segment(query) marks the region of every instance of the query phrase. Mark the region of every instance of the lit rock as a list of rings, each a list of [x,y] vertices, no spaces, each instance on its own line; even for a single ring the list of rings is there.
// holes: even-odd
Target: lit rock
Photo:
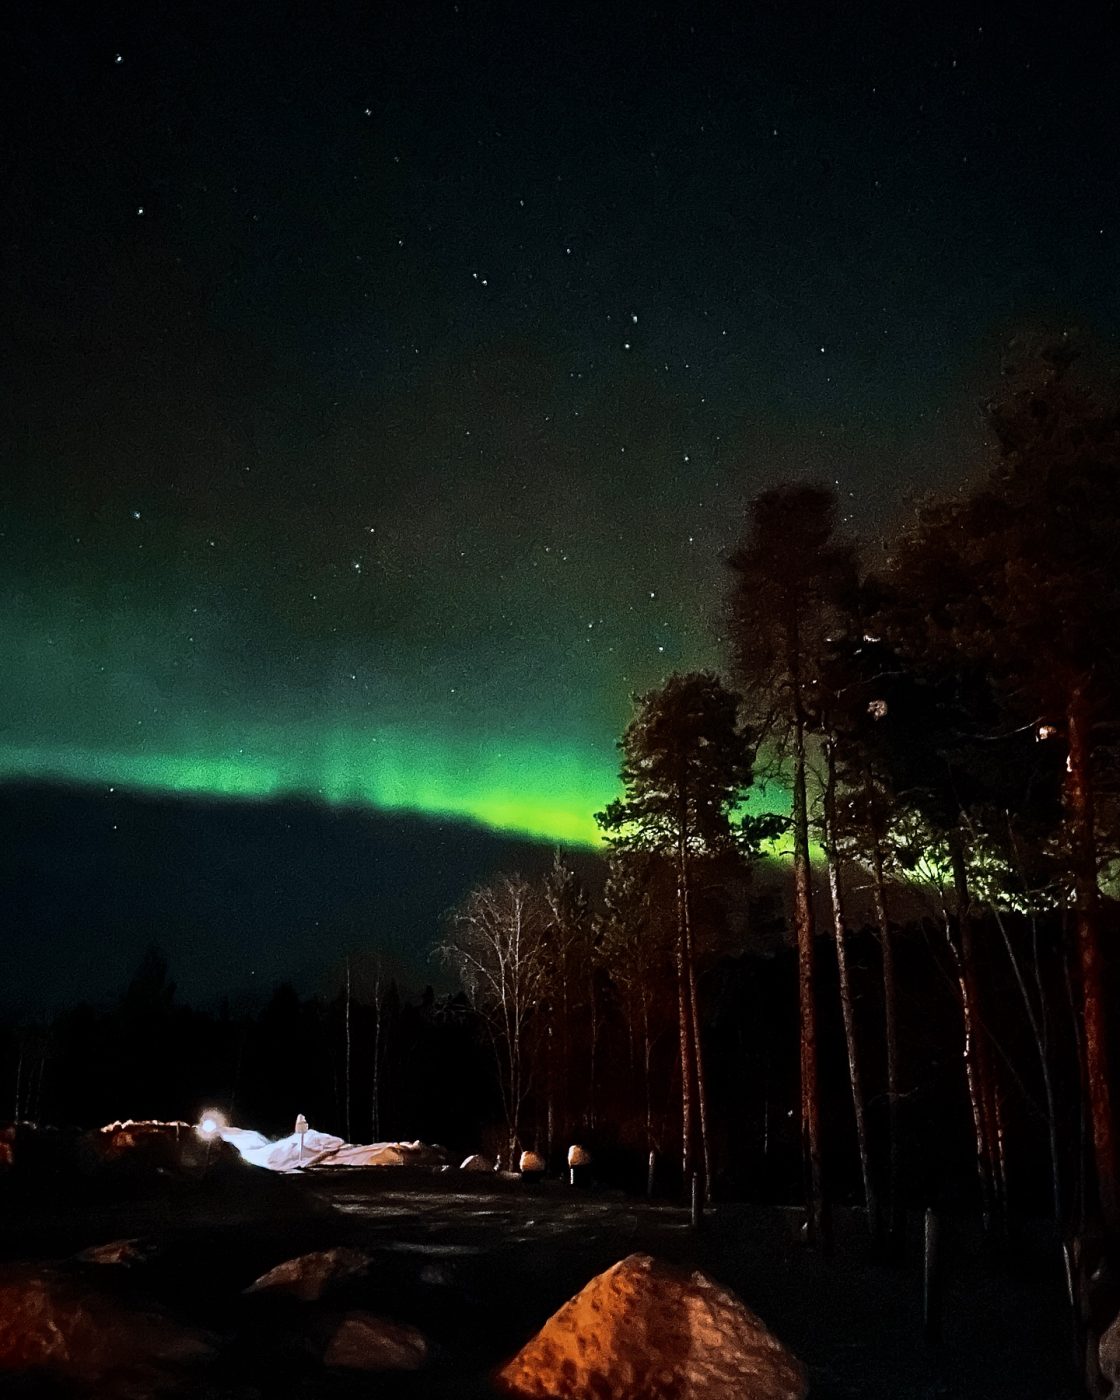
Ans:
[[[415,1327],[356,1311],[347,1313],[329,1342],[324,1355],[324,1364],[331,1367],[371,1371],[409,1371],[421,1369],[427,1358],[427,1344],[424,1337]]]
[[[1117,1316],[1101,1335],[1098,1344],[1098,1360],[1102,1380],[1110,1387],[1099,1392],[1103,1395],[1112,1396],[1120,1392],[1120,1316]]]
[[[148,1263],[158,1252],[158,1247],[153,1243],[134,1238],[113,1241],[86,1249],[74,1256],[79,1262],[130,1268]]]
[[[482,1172],[493,1173],[496,1164],[481,1154],[472,1154],[461,1163],[460,1170],[471,1172]]]
[[[287,1260],[257,1279],[245,1292],[249,1294],[266,1293],[283,1293],[309,1302],[319,1300],[328,1288],[338,1282],[364,1272],[370,1263],[370,1257],[363,1251],[346,1247],[336,1247],[324,1251],[314,1252]]]
[[[805,1368],[740,1300],[699,1271],[682,1271],[646,1255],[634,1254],[597,1276],[547,1322],[540,1332],[497,1374],[498,1385],[507,1395],[542,1400],[743,1400],[803,1400],[808,1388]]]
[[[591,1154],[582,1146],[573,1144],[568,1151],[567,1159],[569,1168],[577,1168],[591,1166]]]
[[[61,1269],[11,1265],[0,1274],[0,1372],[44,1371],[90,1382],[115,1373],[154,1377],[163,1374],[167,1367],[211,1359],[215,1341],[205,1332],[175,1322],[153,1306],[141,1305],[90,1285],[90,1277]]]
[[[520,1172],[524,1176],[542,1176],[546,1168],[544,1158],[538,1153],[531,1151],[526,1151],[521,1154],[519,1165]]]

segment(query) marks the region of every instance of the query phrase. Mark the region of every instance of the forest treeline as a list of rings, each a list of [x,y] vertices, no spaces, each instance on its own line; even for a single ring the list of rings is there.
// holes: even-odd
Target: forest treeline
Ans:
[[[642,1184],[652,1153],[657,1190],[681,1190],[695,1177],[705,1192],[805,1201],[810,1239],[828,1239],[830,1203],[858,1201],[887,1249],[898,1246],[905,1209],[941,1202],[978,1209],[993,1234],[1018,1215],[1048,1214],[1064,1236],[1118,1228],[1113,1090],[1120,667],[1120,396],[1059,337],[1011,365],[986,413],[992,452],[966,487],[925,504],[896,536],[869,549],[843,534],[832,489],[803,481],[774,486],[752,500],[726,571],[724,670],[676,675],[639,697],[620,743],[622,796],[598,816],[606,844],[599,874],[578,874],[561,852],[543,877],[506,873],[469,892],[448,916],[439,951],[461,991],[405,996],[374,948],[347,958],[332,997],[303,998],[283,987],[255,1014],[200,1013],[177,1004],[164,964],[153,953],[113,1010],[76,1009],[46,1026],[8,1029],[14,1117],[89,1124],[126,1115],[189,1116],[209,1103],[249,1126],[285,1133],[295,1112],[354,1141],[417,1137],[510,1160],[532,1147],[559,1165],[571,1141],[589,1146],[604,1177]],[[776,784],[790,796],[788,813],[765,810]]]
[[[841,533],[832,489],[803,481],[774,486],[755,497],[727,569],[727,672],[677,675],[640,697],[621,743],[623,797],[598,815],[609,849],[604,887],[595,905],[561,862],[543,882],[504,877],[470,894],[451,921],[444,946],[495,1052],[510,1153],[527,1142],[546,1147],[601,1129],[603,1060],[626,1055],[647,1149],[710,1190],[731,1171],[736,1119],[753,1115],[760,1096],[743,1057],[729,1074],[729,1045],[758,1044],[757,1005],[725,1001],[726,977],[747,958],[759,969],[751,896],[762,857],[779,849],[792,862],[787,921],[796,964],[781,1013],[796,1028],[793,1096],[779,1100],[799,1128],[793,1179],[803,1186],[809,1238],[827,1238],[829,1202],[853,1175],[873,1232],[893,1243],[907,1202],[964,1188],[948,1145],[967,1133],[973,1198],[994,1233],[1017,1211],[1045,1209],[1064,1232],[1118,1231],[1112,1033],[1117,744],[1120,705],[1120,397],[1061,337],[1032,345],[1008,368],[986,413],[992,455],[964,489],[930,502],[874,556]],[[915,1129],[912,1100],[937,1105],[940,1173]],[[762,814],[751,793],[778,777],[791,794],[789,817]],[[946,1056],[958,1080],[959,1121],[947,1120]],[[780,1033],[771,1048],[788,1077],[787,1046]]]

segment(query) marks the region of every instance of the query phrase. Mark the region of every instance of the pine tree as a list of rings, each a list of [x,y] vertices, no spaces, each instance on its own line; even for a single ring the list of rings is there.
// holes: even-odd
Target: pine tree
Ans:
[[[810,1240],[825,1241],[828,1235],[823,1176],[818,1077],[817,1022],[814,975],[816,953],[809,829],[808,753],[817,702],[820,670],[838,597],[850,588],[855,565],[851,548],[835,540],[835,497],[829,489],[809,484],[787,484],[762,493],[751,504],[744,539],[729,561],[733,577],[730,617],[737,671],[760,716],[767,720],[766,739],[790,760],[791,822],[800,1019],[801,1129]]]
[[[682,1167],[686,1180],[701,1169],[706,1193],[711,1186],[711,1147],[696,971],[693,883],[698,861],[734,846],[738,838],[734,815],[753,779],[753,735],[740,721],[740,699],[713,674],[702,672],[670,676],[662,688],[636,698],[636,712],[619,745],[623,755],[621,775],[625,795],[596,816],[616,850],[664,856],[672,861],[676,879],[676,948],[679,1052],[682,1101]],[[702,1166],[696,1167],[697,1136]]]

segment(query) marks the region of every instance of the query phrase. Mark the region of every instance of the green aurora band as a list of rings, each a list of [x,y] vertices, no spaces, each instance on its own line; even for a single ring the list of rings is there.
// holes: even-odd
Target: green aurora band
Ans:
[[[619,794],[617,739],[629,715],[624,693],[656,684],[668,658],[622,677],[578,653],[531,665],[487,638],[470,638],[478,662],[460,667],[472,682],[453,691],[437,683],[431,656],[400,643],[354,638],[344,648],[331,639],[297,640],[244,609],[230,615],[221,598],[201,607],[161,605],[141,586],[126,599],[46,587],[0,592],[0,643],[10,663],[0,677],[0,781],[54,783],[197,798],[266,801],[293,799],[384,812],[406,812],[477,823],[500,832],[591,848],[602,843],[594,815]],[[752,793],[751,808],[789,810],[785,792],[774,786]]]
[[[545,751],[528,746],[509,746],[487,753],[485,746],[440,742],[430,736],[382,738],[370,741],[352,737],[335,739],[322,750],[267,745],[230,754],[155,752],[125,753],[61,747],[0,747],[0,775],[8,779],[51,781],[193,796],[269,800],[295,797],[336,805],[409,812],[473,821],[494,829],[581,846],[595,846],[600,840],[593,814],[614,797],[617,786],[608,766],[581,753]]]

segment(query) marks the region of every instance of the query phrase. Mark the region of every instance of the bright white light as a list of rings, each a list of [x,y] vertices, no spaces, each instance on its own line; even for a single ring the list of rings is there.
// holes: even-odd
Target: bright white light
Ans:
[[[206,1141],[210,1141],[219,1136],[227,1125],[225,1116],[216,1110],[205,1110],[201,1116],[195,1130],[199,1137]]]

